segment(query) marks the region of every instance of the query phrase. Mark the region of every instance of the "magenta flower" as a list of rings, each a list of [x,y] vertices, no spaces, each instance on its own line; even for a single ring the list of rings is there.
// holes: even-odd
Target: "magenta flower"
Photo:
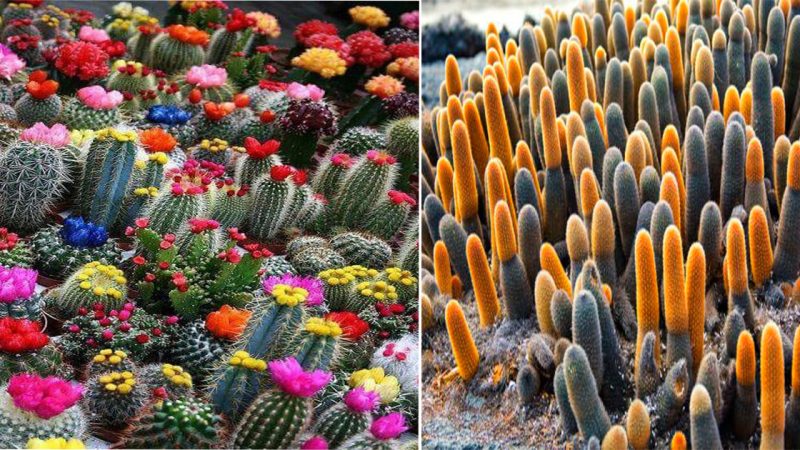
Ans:
[[[219,87],[225,84],[227,80],[227,73],[226,69],[211,65],[206,64],[199,66],[194,66],[190,68],[186,75],[186,81],[190,84],[203,89],[208,88]]]
[[[332,373],[321,370],[316,370],[306,373],[294,357],[289,357],[285,359],[272,361],[268,363],[269,370],[273,381],[281,391],[292,396],[307,398],[314,395],[327,384],[332,378]]]
[[[19,267],[7,268],[0,265],[0,303],[11,303],[16,301],[30,298],[35,291],[37,276],[37,271]]]
[[[407,430],[408,430],[408,426],[406,426],[404,416],[400,413],[394,412],[374,420],[370,427],[370,431],[374,437],[380,440],[389,440],[395,438]]]
[[[329,446],[327,441],[324,437],[320,436],[314,436],[306,441],[300,448],[303,450],[328,450]]]
[[[40,122],[38,122],[31,127],[23,131],[20,135],[20,139],[26,141],[30,142],[47,144],[56,148],[61,148],[67,146],[71,141],[70,132],[63,124],[54,124],[51,128]]]
[[[323,294],[323,287],[322,283],[319,279],[310,277],[302,277],[289,274],[279,276],[271,276],[262,281],[262,286],[265,293],[271,295],[273,288],[277,285],[281,284],[305,289],[308,293],[305,303],[306,306],[315,306],[320,305],[324,301]]]
[[[108,110],[116,108],[123,100],[123,95],[116,90],[108,91],[100,85],[95,85],[80,89],[77,94],[77,96],[82,103],[96,110]]]
[[[54,376],[42,378],[37,375],[24,373],[12,376],[7,387],[7,391],[12,398],[15,406],[23,410],[31,412],[43,419],[53,418],[74,405],[80,400],[83,394],[83,387],[78,383],[68,381]]]
[[[419,27],[419,10],[409,12],[405,13],[400,16],[400,22],[403,27],[412,30],[417,30]]]
[[[25,61],[20,58],[10,49],[4,45],[0,44],[0,77],[4,78],[8,80],[14,75],[25,67],[26,65]]]
[[[80,28],[78,35],[78,39],[82,41],[90,42],[96,44],[111,40],[107,32],[101,29],[96,29],[85,25]]]
[[[304,85],[296,82],[292,82],[287,86],[286,93],[291,98],[298,100],[309,99],[313,101],[319,101],[324,97],[325,91],[317,86],[313,84]]]
[[[345,394],[343,400],[346,406],[351,410],[358,413],[368,412],[373,410],[380,398],[380,396],[377,392],[364,390],[361,386],[351,390]]]

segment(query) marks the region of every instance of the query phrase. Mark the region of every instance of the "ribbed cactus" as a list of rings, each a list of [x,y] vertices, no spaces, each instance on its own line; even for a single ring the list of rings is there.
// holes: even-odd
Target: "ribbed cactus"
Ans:
[[[785,413],[784,355],[781,333],[775,322],[769,322],[762,331],[760,350],[761,410],[761,449],[780,448],[784,447]]]
[[[693,126],[687,131],[684,143],[686,174],[686,194],[685,201],[686,221],[685,225],[687,241],[694,242],[697,238],[700,226],[700,222],[703,206],[711,199],[711,195],[706,150],[703,133],[700,128]]]
[[[613,218],[611,209],[604,199],[596,203],[592,214],[591,233],[592,256],[596,262],[601,278],[604,282],[612,284],[616,282],[617,277],[615,261],[614,259],[615,243],[614,235],[615,235]]]
[[[215,381],[210,396],[214,409],[232,419],[236,421],[257,395],[267,366],[264,360],[253,358],[247,352],[240,350],[235,352],[227,361],[226,365],[217,370],[222,373]]]
[[[351,167],[345,175],[338,193],[332,200],[332,213],[333,219],[338,225],[348,227],[356,227],[361,218],[367,216],[370,211],[386,194],[392,185],[396,176],[395,163],[394,157],[375,151],[369,151]]]
[[[71,275],[58,290],[54,306],[64,318],[71,317],[76,314],[78,308],[83,307],[89,308],[98,303],[102,304],[111,309],[117,309],[124,304],[127,294],[127,281],[122,271],[115,266],[102,264],[95,261],[85,265]]]
[[[85,398],[85,403],[90,413],[89,417],[93,422],[108,426],[120,426],[129,422],[135,417],[140,409],[144,407],[149,399],[149,392],[146,385],[142,385],[132,372],[118,372],[114,371],[98,375],[89,381]]]
[[[374,392],[366,391],[362,388],[355,388],[344,395],[343,400],[321,414],[314,425],[312,431],[324,437],[328,444],[335,447],[355,435],[366,430],[371,421],[371,412],[380,396]]]
[[[693,243],[690,248],[686,259],[685,292],[688,317],[688,326],[691,346],[692,376],[696,378],[704,353],[705,302],[706,282],[706,260],[705,253],[701,244]]]
[[[748,223],[748,237],[750,265],[753,281],[757,287],[761,287],[771,275],[772,269],[773,257],[770,236],[770,229],[766,215],[761,206],[755,206],[750,212]]]
[[[744,199],[744,192],[742,180],[744,178],[745,154],[745,136],[744,131],[740,123],[735,120],[729,120],[725,133],[722,154],[722,169],[720,195],[720,208],[723,219],[729,218],[734,207],[735,206],[742,203]]]
[[[447,305],[445,311],[445,321],[458,373],[464,381],[470,381],[477,372],[480,358],[478,350],[473,340],[472,335],[461,307],[458,302],[454,300],[450,300]]]
[[[539,256],[539,250],[542,242],[540,216],[535,208],[529,204],[521,207],[518,218],[518,231],[517,236],[519,251],[519,256],[528,276],[528,281],[534,289],[535,275],[539,273],[541,266]],[[523,169],[517,172],[517,177],[519,180],[521,174],[527,173],[527,169]],[[519,195],[517,199],[519,202]]]
[[[174,25],[168,28],[168,33],[160,34],[151,44],[147,62],[153,67],[169,73],[176,73],[193,66],[202,64],[204,57],[203,45],[207,44],[209,39],[207,34],[193,27],[185,27],[181,25]]]
[[[659,319],[659,293],[652,239],[648,232],[644,230],[638,233],[635,246],[636,278],[637,320],[638,326],[635,365],[636,377],[638,381],[638,377],[643,340],[648,333],[652,333],[656,340],[655,355],[656,361],[660,366]]]
[[[439,224],[439,230],[441,238],[447,247],[452,266],[455,272],[463,283],[464,289],[468,291],[472,289],[472,285],[470,275],[469,268],[466,256],[466,248],[467,234],[463,228],[451,215],[447,214],[442,219]],[[370,267],[379,267],[374,265]]]
[[[573,306],[572,325],[572,336],[574,344],[579,345],[584,351],[592,371],[593,378],[598,386],[602,386],[604,369],[602,339],[596,299],[589,291],[581,291],[575,297]]]
[[[175,399],[169,399],[154,403],[138,417],[128,435],[123,440],[123,445],[128,448],[155,448],[167,446],[178,446],[188,448],[213,448],[223,436],[222,428],[223,419],[214,413],[211,405],[200,400],[190,397]]]

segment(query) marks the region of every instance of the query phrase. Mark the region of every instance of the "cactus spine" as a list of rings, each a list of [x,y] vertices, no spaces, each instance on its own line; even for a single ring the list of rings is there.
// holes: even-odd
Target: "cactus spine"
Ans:
[[[447,305],[445,311],[445,321],[458,373],[464,381],[470,381],[477,372],[479,361],[479,353],[473,339],[460,305],[456,300],[450,300]]]

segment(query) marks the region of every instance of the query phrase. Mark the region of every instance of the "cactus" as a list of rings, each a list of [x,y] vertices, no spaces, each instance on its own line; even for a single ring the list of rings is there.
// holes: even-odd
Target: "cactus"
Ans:
[[[125,351],[106,348],[94,355],[87,367],[87,374],[91,377],[99,376],[105,373],[112,372],[129,372],[133,373],[136,369],[135,363],[130,359]]]
[[[622,249],[626,257],[630,255],[634,240],[634,234],[640,205],[637,186],[637,180],[632,166],[626,162],[622,162],[616,167],[614,177],[614,201],[617,223]],[[614,282],[616,279],[609,279],[608,282]]]
[[[565,364],[559,364],[555,371],[554,380],[554,390],[560,417],[561,427],[567,435],[571,435],[579,431],[575,416],[572,409],[569,398],[569,393],[565,376]]]
[[[800,328],[797,328],[794,335],[791,374],[791,391],[789,403],[786,412],[785,445],[789,448],[795,447],[799,441],[800,435],[798,425],[798,421],[800,418],[800,385]]]
[[[544,243],[540,249],[540,260],[542,265],[542,269],[548,272],[552,275],[557,287],[565,291],[570,298],[573,296],[572,285],[569,278],[561,264],[556,251],[552,245],[548,243]],[[581,269],[583,268],[583,264],[581,264]]]
[[[744,190],[741,181],[744,177],[743,169],[745,165],[745,134],[739,122],[732,120],[728,122],[725,134],[723,146],[721,186],[720,195],[720,208],[723,219],[729,218],[734,207],[739,204],[743,203],[744,197]]]
[[[327,369],[334,365],[341,356],[341,340],[342,330],[337,322],[315,317],[307,319],[299,334],[295,336],[293,341],[283,345],[292,352],[294,357],[305,370]]]
[[[263,175],[256,180],[252,191],[253,201],[247,220],[251,227],[252,234],[259,239],[273,238],[290,217],[290,208],[298,190],[296,185],[288,178],[292,173],[292,168],[288,166],[273,166],[268,174]]]
[[[495,321],[499,313],[500,307],[496,290],[489,266],[480,239],[474,235],[470,235],[467,240],[466,253],[467,260],[469,267],[471,283],[472,283],[475,295],[475,299],[478,309],[481,327],[491,326]]]
[[[572,322],[573,308],[570,299],[564,290],[556,290],[550,301],[550,315],[552,319],[554,328],[559,336],[572,339]]]
[[[601,200],[596,203],[592,214],[591,235],[592,255],[597,265],[602,280],[607,283],[614,284],[617,278],[614,256],[615,243],[614,236],[614,223],[611,209],[605,200]]]
[[[32,238],[30,244],[32,249],[36,256],[35,266],[45,274],[58,278],[64,278],[68,276],[79,267],[94,261],[115,265],[121,261],[121,251],[116,248],[115,240],[109,240],[105,228],[85,221],[80,217],[72,217],[66,219],[63,225],[46,228],[36,233]]]
[[[773,269],[773,273],[776,280],[793,280],[797,275],[800,265],[797,257],[800,253],[800,243],[791,237],[790,231],[798,220],[795,211],[798,207],[800,195],[800,148],[793,145],[790,151],[787,173],[787,186],[784,192],[781,211]]]
[[[176,73],[193,66],[202,64],[204,57],[203,45],[208,44],[209,38],[207,34],[193,27],[186,27],[182,25],[173,25],[167,28],[167,32],[154,39],[151,45],[148,62],[153,67],[169,73]]]
[[[41,331],[41,325],[35,321],[5,317],[0,320],[0,328],[6,343],[0,347],[0,382],[6,383],[14,374],[23,373],[29,373],[44,376],[57,375],[68,372],[63,369],[64,363],[62,355],[58,348]]]
[[[356,232],[345,232],[332,237],[330,241],[330,247],[342,256],[348,265],[362,264],[368,267],[379,269],[385,267],[391,258],[391,249],[387,243],[382,240],[370,235]]]
[[[593,376],[585,351],[579,345],[572,345],[567,350],[564,357],[564,375],[570,406],[574,414],[580,434],[585,438],[605,436],[611,425],[604,407],[598,395],[597,384]]]
[[[660,366],[659,322],[659,294],[654,255],[653,244],[648,232],[644,230],[638,233],[635,246],[637,317],[638,330],[637,334],[635,367],[636,377],[638,381],[642,346],[645,335],[652,332],[656,340],[655,353],[656,362]]]
[[[43,378],[29,374],[15,375],[8,384],[2,388],[0,407],[0,422],[6,431],[0,439],[0,446],[11,448],[23,448],[30,438],[48,439],[53,436],[68,436],[82,437],[88,428],[87,420],[77,403],[84,391],[79,384],[54,377]],[[63,395],[59,395],[57,404],[52,404],[52,410],[45,407],[41,401],[25,403],[18,407],[13,400],[23,395],[36,395],[47,396],[51,389],[63,389]]]
[[[756,136],[764,148],[763,162],[766,167],[773,167],[773,152],[775,137],[774,112],[772,106],[772,98],[773,78],[769,60],[766,54],[758,52],[753,56],[751,72],[752,76],[751,84],[753,91],[753,120],[752,125]],[[767,172],[766,177],[772,181],[772,172]]]
[[[688,318],[688,327],[691,346],[692,376],[696,377],[702,361],[704,352],[704,330],[705,308],[706,266],[705,253],[701,244],[693,243],[689,250],[686,261],[685,290]]]
[[[785,418],[784,355],[781,333],[776,324],[770,321],[762,331],[760,350],[761,408],[761,448],[782,448],[784,444]]]
[[[319,417],[313,427],[311,431],[324,437],[331,446],[335,447],[350,438],[366,430],[371,422],[371,410],[376,406],[376,402],[379,398],[378,393],[367,391],[360,387],[347,392],[340,403],[323,412]]]
[[[138,417],[129,433],[123,440],[123,445],[127,448],[159,448],[171,446],[186,448],[214,448],[223,437],[223,419],[214,413],[211,405],[195,398],[187,397],[178,399],[169,399],[152,404]]]
[[[500,277],[501,287],[504,294],[504,304],[506,315],[509,319],[515,320],[529,317],[533,314],[534,306],[532,301],[533,297],[527,275],[517,253],[516,235],[508,205],[503,200],[495,206],[492,224],[494,228],[493,235],[497,245],[497,253],[500,263]]]
[[[690,408],[690,414],[692,447],[719,450],[723,449],[720,439],[719,431],[717,425],[708,391],[701,385],[696,385],[691,394],[689,410]]]
[[[0,266],[11,267],[19,267],[28,268],[33,266],[34,260],[34,255],[29,245],[24,241],[20,240],[18,234],[9,232],[7,228],[0,228]]]
[[[628,448],[628,440],[625,429],[619,425],[614,425],[608,431],[602,441],[601,448],[606,450],[622,448]]]
[[[558,242],[564,238],[567,218],[566,184],[561,169],[561,148],[556,123],[555,107],[553,97],[553,92],[543,88],[540,101],[540,110],[542,126],[542,144],[544,151],[545,166],[546,170],[544,191],[545,195],[544,204],[548,205],[543,214],[544,224],[543,235],[547,242]]]
[[[583,266],[584,261],[589,257],[589,239],[583,222],[578,215],[573,215],[568,219],[566,237],[568,253],[571,261],[569,275],[570,283],[574,283]]]
[[[643,450],[649,448],[650,434],[650,417],[646,406],[641,400],[637,399],[632,401],[628,411],[626,422],[626,429],[629,443],[634,450]]]
[[[26,92],[14,105],[14,111],[16,114],[16,119],[23,125],[29,127],[39,122],[48,126],[52,126],[61,113],[63,105],[62,100],[55,94],[58,89],[59,84],[53,80],[47,80],[46,74],[41,71],[37,71],[30,74],[28,83],[25,85]]]
[[[657,430],[661,430],[668,429],[676,423],[684,406],[688,396],[689,377],[687,364],[685,360],[681,359],[672,366],[667,373],[661,385],[655,395],[655,413],[656,421],[653,427]]]
[[[736,348],[736,393],[733,412],[733,432],[740,439],[748,439],[755,431],[757,418],[755,414],[756,398],[755,376],[756,372],[755,348],[752,336],[748,331],[742,331],[738,338]]]
[[[530,205],[524,205],[519,211],[517,236],[519,249],[519,255],[527,274],[530,283],[535,282],[534,274],[538,274],[541,267],[539,257],[539,250],[542,241],[540,221],[539,215],[536,209]],[[527,172],[524,168],[518,172],[518,176]],[[531,285],[532,291],[535,286]]]
[[[698,240],[704,249],[706,256],[707,277],[710,279],[715,278],[721,266],[722,230],[723,225],[720,210],[716,203],[712,202],[708,202],[703,207],[700,218],[700,225],[698,233]]]
[[[452,349],[458,372],[462,379],[469,382],[474,376],[477,371],[480,357],[460,305],[454,300],[450,300],[445,310],[445,321]]]
[[[737,219],[732,219],[728,224],[726,241],[727,254],[726,258],[727,264],[727,276],[729,289],[728,310],[730,311],[736,308],[741,312],[749,329],[753,329],[755,321],[753,301],[748,286],[748,273],[747,268],[745,239],[744,232],[741,222]]]
[[[216,411],[225,415],[233,420],[237,420],[258,394],[263,377],[263,372],[267,369],[267,364],[264,360],[253,358],[245,351],[240,350],[233,353],[225,365],[218,369],[218,377],[212,385],[210,397]]]
[[[120,426],[129,422],[146,403],[149,399],[149,393],[146,388],[140,384],[132,372],[110,372],[101,375],[89,381],[85,398],[87,408],[91,411],[90,420],[105,426]]]
[[[711,198],[706,148],[702,132],[699,127],[692,126],[687,131],[684,144],[686,171],[686,193],[685,202],[686,220],[685,227],[688,242],[694,242],[697,238],[700,226],[700,221],[703,207]]]
[[[0,196],[3,200],[0,209],[0,225],[27,230],[38,228],[45,222],[47,215],[61,194],[68,180],[65,166],[59,152],[49,145],[22,141],[18,141],[9,146],[0,156]]]
[[[691,343],[689,333],[689,321],[684,282],[685,278],[682,247],[679,229],[673,225],[668,227],[664,236],[663,247],[663,254],[664,258],[663,269],[664,308],[667,331],[667,347],[666,364],[671,367],[680,360],[684,359],[688,367],[693,367]]]
[[[770,236],[770,229],[765,212],[760,206],[755,206],[750,212],[748,223],[748,228],[750,265],[753,281],[757,287],[763,286],[771,274],[772,270],[773,257]]]
[[[232,436],[233,448],[277,448],[290,447],[308,427],[312,409],[312,396],[332,379],[330,373],[318,370],[306,373],[292,357],[284,360],[272,361],[269,365],[272,380],[278,386],[259,395],[244,413]]]
[[[604,373],[602,338],[600,324],[598,316],[598,309],[596,300],[590,292],[586,291],[580,291],[575,297],[573,306],[572,325],[572,336],[574,344],[580,346],[584,351],[592,371],[593,378],[598,386],[603,386],[603,371]]]
[[[72,274],[59,289],[54,306],[63,317],[72,317],[80,307],[88,308],[100,303],[112,309],[117,309],[124,304],[127,294],[127,280],[121,270],[111,265],[106,265],[95,261],[86,264]]]
[[[373,205],[378,203],[386,195],[396,176],[395,160],[392,156],[376,151],[368,151],[366,155],[358,160],[345,174],[340,190],[333,200],[332,215],[334,222],[341,226],[348,227],[357,227],[357,222],[363,217],[367,216]]]
[[[359,156],[373,149],[387,149],[387,140],[385,135],[379,131],[368,127],[351,127],[344,131],[334,142],[332,146],[333,150],[353,156]]]

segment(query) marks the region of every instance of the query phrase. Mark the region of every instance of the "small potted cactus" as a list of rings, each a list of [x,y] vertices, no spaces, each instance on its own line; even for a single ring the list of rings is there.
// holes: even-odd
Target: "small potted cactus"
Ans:
[[[18,234],[10,232],[6,227],[0,227],[0,266],[11,267],[20,267],[29,268],[33,266],[34,256],[29,245],[26,241],[20,239]]]
[[[45,275],[58,279],[64,279],[81,266],[96,261],[112,265],[119,264],[121,260],[121,252],[116,246],[115,239],[110,239],[105,227],[89,222],[78,216],[71,216],[66,218],[62,224],[49,227],[37,232],[31,239],[30,245],[36,256],[35,266]]]
[[[36,292],[37,274],[35,270],[18,267],[12,267],[8,268],[0,266],[0,312],[0,317],[10,317],[16,319],[26,319],[32,321],[37,321],[41,319],[44,302],[44,298]]]
[[[6,382],[14,375],[20,373],[28,373],[46,376],[61,374],[66,374],[70,371],[63,365],[62,354],[48,336],[42,332],[42,327],[39,322],[8,317],[2,317],[0,321],[0,370],[0,382]]]

